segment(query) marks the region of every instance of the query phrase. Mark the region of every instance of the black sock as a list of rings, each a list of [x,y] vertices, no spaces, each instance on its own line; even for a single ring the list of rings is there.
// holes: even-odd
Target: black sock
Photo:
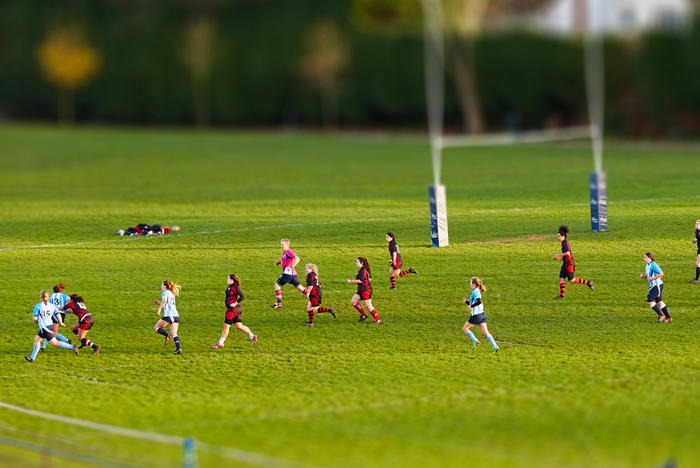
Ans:
[[[667,306],[664,306],[661,310],[665,316],[666,318],[670,318],[670,314],[668,310]]]
[[[98,348],[98,344],[97,346],[93,341],[93,344],[90,346],[94,349],[97,349]]]
[[[658,305],[656,305],[651,309],[654,310],[657,314],[658,316],[662,316],[662,312]]]
[[[158,333],[166,337],[167,338],[169,336],[167,332],[162,328],[158,328],[156,331]]]
[[[700,267],[696,267],[696,275],[695,280],[696,280],[700,279]]]
[[[179,336],[175,336],[173,339],[176,346],[176,350],[179,350],[180,348],[180,343]]]

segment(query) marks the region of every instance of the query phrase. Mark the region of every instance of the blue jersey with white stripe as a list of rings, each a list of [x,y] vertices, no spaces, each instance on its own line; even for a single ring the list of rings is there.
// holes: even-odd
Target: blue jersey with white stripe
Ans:
[[[653,261],[645,266],[645,272],[647,279],[658,274],[663,273],[661,269],[655,261]],[[663,284],[662,278],[658,278],[658,279],[651,281],[648,280],[649,286],[650,288],[655,286],[659,286]]]
[[[471,315],[473,316],[484,312],[483,302],[476,305],[477,299],[481,299],[481,291],[477,288],[473,288],[469,301],[471,308]]]
[[[70,302],[70,298],[68,295],[61,293],[57,292],[50,295],[49,303],[53,304],[57,309],[63,307]],[[62,311],[56,311],[60,313]]]
[[[56,307],[51,303],[46,304],[42,301],[35,305],[33,310],[32,315],[38,317],[37,323],[40,328],[45,328],[51,330],[53,326],[52,315],[56,313]]]
[[[179,317],[179,314],[176,308],[176,303],[175,296],[170,290],[162,291],[161,297],[161,301],[165,301],[163,308],[163,317]]]

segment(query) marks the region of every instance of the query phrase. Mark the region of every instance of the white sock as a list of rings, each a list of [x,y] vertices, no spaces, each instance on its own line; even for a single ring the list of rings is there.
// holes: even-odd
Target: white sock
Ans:
[[[221,337],[220,338],[218,342],[219,345],[223,345],[226,339],[227,338]]]
[[[251,332],[249,336],[249,337],[252,341],[255,335]]]

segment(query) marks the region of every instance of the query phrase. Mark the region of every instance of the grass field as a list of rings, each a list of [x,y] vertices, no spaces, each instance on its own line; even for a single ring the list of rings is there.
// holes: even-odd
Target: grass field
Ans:
[[[627,149],[608,149],[605,164],[608,176],[610,232],[590,233],[587,179],[593,161],[585,144],[449,150],[444,159],[443,176],[447,188],[451,246],[440,250],[429,248],[427,186],[432,180],[427,144],[408,140],[381,140],[319,135],[78,129],[0,126],[0,300],[1,306],[0,401],[26,408],[126,428],[196,439],[211,446],[196,453],[201,466],[499,466],[574,466],[655,467],[674,459],[680,467],[700,466],[700,323],[698,286],[687,284],[694,274],[693,224],[700,215],[698,152]],[[70,454],[60,466],[108,465],[177,466],[182,458],[180,448],[68,425],[0,408],[0,465],[40,466],[37,451],[5,440],[29,441]],[[50,348],[32,364],[25,362],[37,329],[29,315],[40,291],[60,282],[84,297],[97,322],[88,336],[103,347],[99,356]],[[313,328],[304,327],[306,299],[286,285],[283,309],[271,310],[280,237],[289,237],[302,263],[317,263],[324,286],[324,304],[340,311],[337,321],[322,313]],[[483,295],[490,328],[502,351],[494,355],[485,339],[475,352],[460,331],[468,313],[460,301],[471,275],[479,275],[489,290]],[[175,357],[152,330],[161,280],[178,281],[183,355]],[[257,348],[233,329],[223,350],[212,351],[221,329],[226,274],[238,272],[244,293],[243,320],[261,339]],[[357,312],[348,304],[355,288],[343,281],[355,276],[354,258],[365,255],[373,265],[374,303],[385,324],[356,323]],[[596,280],[596,291],[569,284],[565,301],[553,301],[560,264],[551,257],[560,250],[554,234],[559,224],[568,224],[579,277]],[[664,296],[675,322],[656,326],[654,313],[646,306],[642,254],[650,249],[665,272]],[[406,266],[413,265],[420,274],[399,279],[397,290],[388,291],[386,231],[395,231]],[[140,222],[181,225],[181,233],[164,237],[118,238],[115,230]],[[217,455],[214,446],[245,450]]]

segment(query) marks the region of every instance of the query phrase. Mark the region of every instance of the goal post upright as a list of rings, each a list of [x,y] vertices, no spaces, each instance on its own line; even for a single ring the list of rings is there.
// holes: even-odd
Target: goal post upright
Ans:
[[[441,182],[441,171],[443,144],[444,82],[444,35],[442,5],[439,0],[420,0],[423,11],[424,29],[425,83],[431,156],[433,175],[433,184],[429,188],[429,193],[431,236],[431,246],[436,247],[449,246],[445,187]]]
[[[603,168],[604,100],[604,80],[603,19],[604,0],[588,0],[588,26],[584,34],[584,63],[590,134],[594,164],[594,171],[589,174],[589,181],[591,224],[591,231],[598,232],[608,230],[607,200],[607,178]]]

